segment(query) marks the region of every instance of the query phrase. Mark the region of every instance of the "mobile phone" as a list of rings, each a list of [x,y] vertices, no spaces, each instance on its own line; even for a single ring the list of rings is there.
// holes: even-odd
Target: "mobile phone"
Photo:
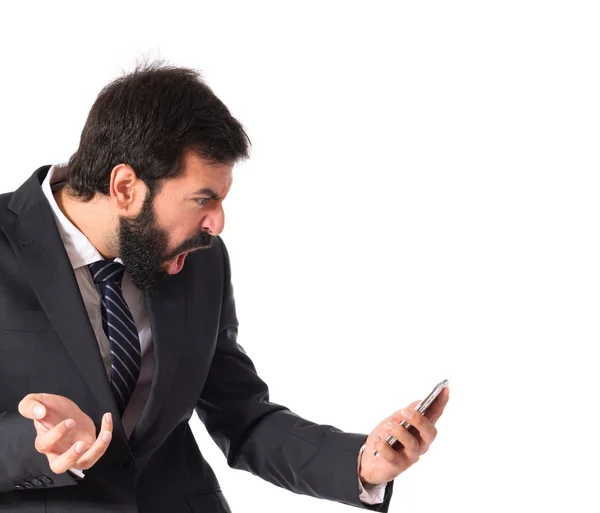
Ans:
[[[426,398],[419,402],[415,409],[419,414],[424,414],[432,403],[433,403],[443,389],[449,386],[449,381],[446,379],[438,384]],[[404,446],[396,438],[391,435],[389,435],[385,440],[393,449],[399,450]],[[405,419],[399,424],[409,430],[413,427]],[[410,433],[414,433],[414,429]]]

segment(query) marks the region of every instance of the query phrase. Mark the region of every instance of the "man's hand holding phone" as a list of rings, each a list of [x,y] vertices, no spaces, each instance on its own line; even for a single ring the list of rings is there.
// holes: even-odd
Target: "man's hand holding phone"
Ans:
[[[398,411],[378,424],[368,437],[366,443],[366,448],[361,455],[359,471],[359,477],[363,483],[375,485],[391,481],[419,460],[420,456],[427,452],[437,435],[436,423],[442,414],[449,399],[449,390],[447,381],[439,384],[429,396],[422,401],[414,401],[408,408]]]
[[[35,441],[35,447],[37,451],[47,456],[52,471],[58,475],[69,470],[86,470],[92,467],[106,451],[112,436],[112,423],[111,414],[107,413],[103,416],[101,429],[98,438],[93,420],[87,415],[72,401],[65,397],[57,395],[40,393],[27,395],[19,404],[18,408],[20,414],[33,421],[37,434]]]

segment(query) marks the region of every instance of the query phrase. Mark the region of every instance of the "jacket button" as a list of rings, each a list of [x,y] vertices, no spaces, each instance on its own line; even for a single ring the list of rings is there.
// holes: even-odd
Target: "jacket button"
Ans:
[[[43,475],[38,476],[38,477],[44,484],[49,485],[53,484],[53,480],[47,476],[42,474]]]
[[[14,489],[19,490],[23,490],[25,489],[24,486],[17,484],[15,486],[14,484]]]
[[[133,467],[134,463],[132,459],[128,457],[124,458],[120,461],[120,468],[125,471],[129,470]]]

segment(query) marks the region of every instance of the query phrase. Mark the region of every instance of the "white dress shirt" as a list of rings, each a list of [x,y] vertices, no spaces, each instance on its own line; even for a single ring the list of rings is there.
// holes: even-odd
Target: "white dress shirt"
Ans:
[[[53,212],[58,230],[74,272],[99,348],[106,371],[110,380],[111,372],[111,361],[110,344],[102,326],[101,309],[101,296],[87,265],[104,259],[85,235],[68,220],[57,204],[54,195],[66,182],[67,164],[58,164],[51,167],[42,185],[43,191],[48,200]],[[151,329],[144,294],[133,284],[127,271],[125,271],[122,282],[122,290],[124,298],[132,313],[139,335],[142,359],[140,372],[136,387],[122,417],[123,428],[129,438],[149,396],[154,370],[154,358]],[[364,488],[359,479],[359,499],[366,504],[382,504],[386,484]],[[364,445],[359,454],[359,462],[363,449]],[[77,471],[72,471],[80,475],[84,475]],[[115,261],[122,263],[118,257]]]

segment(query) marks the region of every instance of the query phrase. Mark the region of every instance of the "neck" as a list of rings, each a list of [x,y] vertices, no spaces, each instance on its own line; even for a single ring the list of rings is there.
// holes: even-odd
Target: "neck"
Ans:
[[[115,226],[117,221],[111,211],[109,201],[99,195],[97,195],[89,201],[83,202],[69,194],[66,186],[53,194],[58,206],[67,219],[78,229],[83,233],[105,259],[118,257],[118,251],[115,244],[112,244],[107,234],[115,233]]]

